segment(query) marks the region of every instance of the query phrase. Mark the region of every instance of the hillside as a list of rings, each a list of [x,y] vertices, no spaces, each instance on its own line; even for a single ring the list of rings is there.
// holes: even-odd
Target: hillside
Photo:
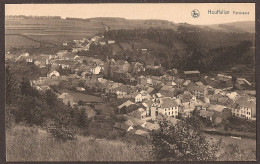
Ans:
[[[73,161],[139,161],[152,160],[149,154],[149,146],[141,146],[130,144],[125,143],[121,141],[110,141],[103,139],[97,139],[89,137],[84,137],[78,136],[77,139],[78,140],[65,142],[61,143],[53,139],[45,130],[37,128],[31,128],[24,126],[15,126],[14,128],[6,132],[6,153],[7,161]]]
[[[234,22],[222,24],[216,24],[207,26],[205,26],[210,28],[213,29],[218,30],[226,32],[244,32],[255,33],[255,22],[253,21],[242,21],[238,22]]]
[[[24,19],[5,19],[5,25],[6,47],[8,50],[11,46],[22,47],[39,47],[41,43],[33,41],[34,40],[47,43],[60,45],[64,42],[68,42],[75,39],[79,39],[83,37],[90,37],[95,35],[98,33],[102,33],[105,31],[116,29],[138,29],[155,28],[170,29],[177,30],[180,25],[184,26],[185,25],[191,27],[201,27],[210,31],[214,30],[218,31],[227,32],[254,32],[254,22],[236,22],[224,24],[217,25],[201,26],[195,26],[187,24],[177,24],[170,21],[164,20],[146,20],[132,19],[132,20],[123,18],[97,17],[98,18],[80,19],[73,18],[69,19],[36,19],[32,18]],[[33,39],[29,41],[28,38]],[[24,36],[29,38],[22,37]]]

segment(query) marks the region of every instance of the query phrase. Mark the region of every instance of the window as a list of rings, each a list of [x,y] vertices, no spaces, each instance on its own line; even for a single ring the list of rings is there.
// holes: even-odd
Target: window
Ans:
[[[170,116],[170,111],[169,114]]]
[[[167,110],[165,107],[165,112]]]
[[[177,111],[175,111],[175,114],[177,114]]]
[[[172,113],[173,115],[173,110]]]
[[[250,115],[250,112],[247,113]]]

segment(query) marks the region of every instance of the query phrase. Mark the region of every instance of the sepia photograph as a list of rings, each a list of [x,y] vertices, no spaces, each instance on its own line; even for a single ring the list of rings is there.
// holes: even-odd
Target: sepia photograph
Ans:
[[[19,162],[82,161],[86,162],[95,161],[251,161],[256,161],[256,118],[256,61],[255,42],[256,38],[255,3],[81,3],[31,4],[5,4],[5,120],[5,146],[7,162]]]

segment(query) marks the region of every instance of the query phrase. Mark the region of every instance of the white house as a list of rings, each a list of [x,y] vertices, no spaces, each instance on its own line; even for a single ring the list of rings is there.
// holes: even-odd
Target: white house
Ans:
[[[101,67],[98,65],[90,69],[90,72],[93,74],[99,74],[101,71],[102,67]]]
[[[138,93],[133,93],[133,96],[135,100],[135,103],[140,102],[142,102],[143,98],[142,100],[142,94]]]
[[[112,44],[115,43],[115,40],[108,40],[108,44]]]
[[[154,102],[151,107],[151,117],[152,119],[156,119],[156,118],[159,114],[159,113],[176,118],[178,115],[179,110],[178,105],[178,103],[176,101],[171,98],[163,98],[158,102]]]
[[[239,105],[237,109],[232,109],[232,115],[238,117],[247,119],[252,120],[254,120],[256,117],[256,103],[252,101],[249,101],[245,99],[241,99],[241,101],[239,98],[238,105]]]

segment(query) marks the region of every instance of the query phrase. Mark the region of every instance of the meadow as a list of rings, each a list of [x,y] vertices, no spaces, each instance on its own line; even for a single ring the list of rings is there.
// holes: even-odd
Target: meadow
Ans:
[[[81,92],[68,90],[69,89],[64,89],[60,90],[60,94],[61,93],[65,92],[68,93],[73,96],[75,102],[77,102],[81,100],[84,102],[102,102],[103,100],[102,98],[92,95]]]
[[[91,37],[95,35],[104,31],[104,27],[98,22],[87,22],[71,20],[65,20],[39,19],[14,19],[10,20],[5,20],[5,26],[6,50],[13,46],[18,47],[22,47],[26,48],[31,47],[38,47],[41,45],[37,41],[49,43],[54,44],[60,44],[71,41],[75,39],[80,39],[83,37]],[[33,39],[38,40],[36,41],[33,41],[21,36],[27,36]],[[18,36],[9,34],[19,34]]]

